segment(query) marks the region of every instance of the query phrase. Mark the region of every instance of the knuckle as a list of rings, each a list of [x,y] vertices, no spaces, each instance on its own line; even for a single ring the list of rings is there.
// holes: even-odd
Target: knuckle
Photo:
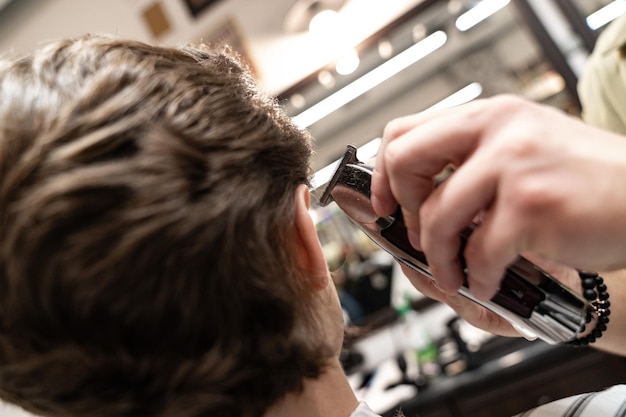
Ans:
[[[540,178],[532,176],[528,176],[522,178],[517,181],[515,188],[512,192],[507,193],[506,204],[512,212],[512,216],[517,219],[531,219],[552,208],[559,203],[558,193],[554,188],[548,187],[545,181]]]
[[[525,108],[529,103],[528,101],[518,96],[511,94],[500,94],[491,98],[491,106],[494,110],[507,112],[521,110]]]
[[[520,137],[516,130],[506,136],[510,139],[506,141],[507,146],[503,152],[506,159],[510,161],[522,161],[527,160],[534,155],[538,155],[541,144],[535,139],[535,135],[527,135]]]
[[[419,217],[421,225],[424,230],[437,230],[439,221],[437,214],[437,210],[427,201],[419,207]]]
[[[401,118],[396,118],[387,123],[383,131],[383,138],[388,139],[392,139],[400,135],[400,133],[403,129],[404,123],[404,118],[400,117]]]
[[[407,154],[406,150],[401,147],[396,145],[396,143],[392,142],[387,145],[385,150],[384,159],[385,165],[388,171],[393,172],[399,172],[401,173],[405,171],[405,167],[404,166],[407,161]]]
[[[460,315],[464,316],[468,314],[473,306],[469,303],[467,298],[454,294],[446,294],[446,301],[449,306]]]
[[[475,110],[474,118],[483,118],[492,121],[505,121],[512,117],[516,120],[519,120],[520,115],[528,111],[532,106],[532,104],[523,98],[510,94],[502,94],[482,100]]]

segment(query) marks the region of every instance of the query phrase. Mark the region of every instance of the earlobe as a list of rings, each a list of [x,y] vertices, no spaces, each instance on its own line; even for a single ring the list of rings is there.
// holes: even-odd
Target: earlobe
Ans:
[[[306,185],[302,184],[297,189],[295,197],[296,214],[295,215],[295,230],[298,247],[298,258],[302,268],[307,274],[310,279],[310,285],[317,290],[321,290],[327,287],[330,279],[327,265],[317,233],[313,220],[309,214],[310,202],[310,198],[309,191]]]

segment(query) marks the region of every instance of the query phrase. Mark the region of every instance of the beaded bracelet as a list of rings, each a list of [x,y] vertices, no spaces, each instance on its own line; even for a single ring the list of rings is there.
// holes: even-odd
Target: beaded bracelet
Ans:
[[[578,270],[582,285],[584,298],[589,301],[597,318],[595,328],[585,336],[568,342],[566,344],[576,347],[585,347],[599,339],[607,328],[607,325],[609,321],[610,309],[609,295],[605,284],[603,278],[598,275],[598,273],[579,271]],[[587,323],[591,322],[593,316],[590,311],[585,319]],[[584,325],[581,332],[585,331]]]

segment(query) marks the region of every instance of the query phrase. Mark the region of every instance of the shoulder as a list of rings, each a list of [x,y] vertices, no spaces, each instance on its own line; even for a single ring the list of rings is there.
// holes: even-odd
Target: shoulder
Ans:
[[[603,128],[622,133],[626,133],[626,104],[623,99],[626,92],[626,58],[623,54],[626,50],[626,13],[612,22],[599,37],[593,52],[587,62],[579,80],[578,91],[583,109],[583,118],[590,124]]]
[[[618,385],[599,392],[587,393],[565,398],[546,404],[518,415],[517,417],[559,417],[570,416],[587,417],[610,416],[622,416],[626,411],[626,385]]]

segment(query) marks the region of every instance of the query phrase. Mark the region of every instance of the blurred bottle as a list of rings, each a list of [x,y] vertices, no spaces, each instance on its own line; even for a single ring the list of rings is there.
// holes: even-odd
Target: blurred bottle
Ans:
[[[413,357],[417,368],[417,374],[418,380],[422,380],[439,375],[441,371],[440,367],[437,361],[437,345],[429,333],[422,316],[412,308],[409,296],[406,296],[404,304],[397,308],[397,313],[399,317],[401,336],[404,340],[405,345],[408,349],[409,355],[405,355],[405,359],[407,363],[407,376],[410,380],[413,377],[411,368],[411,364]]]

